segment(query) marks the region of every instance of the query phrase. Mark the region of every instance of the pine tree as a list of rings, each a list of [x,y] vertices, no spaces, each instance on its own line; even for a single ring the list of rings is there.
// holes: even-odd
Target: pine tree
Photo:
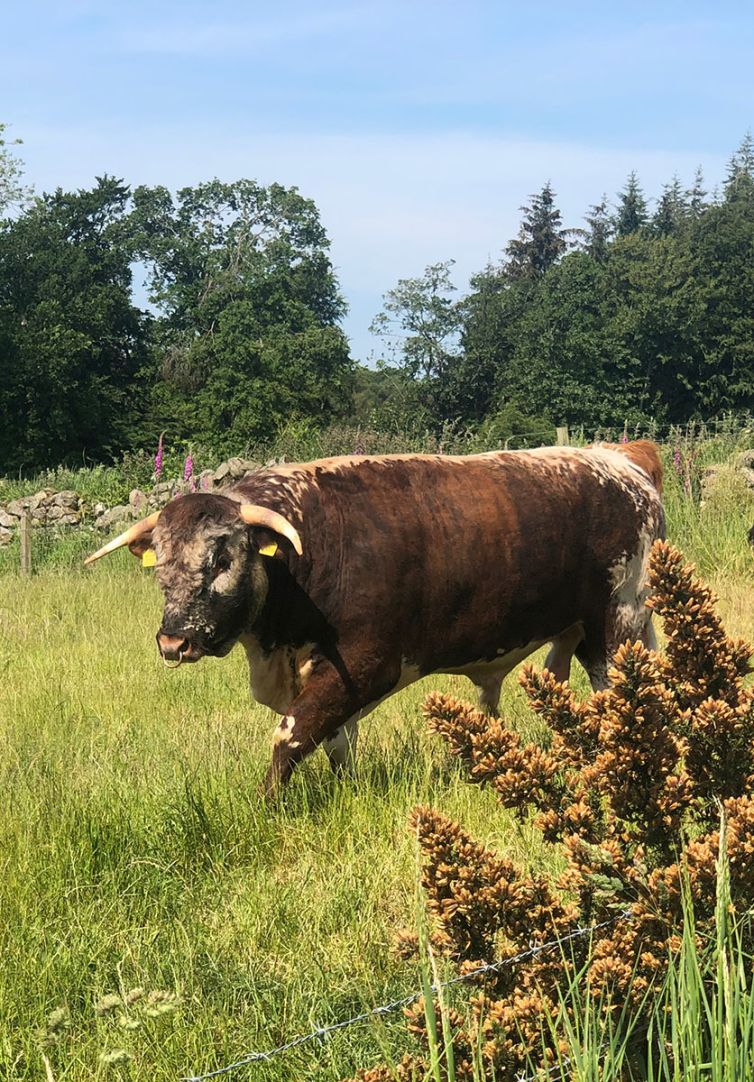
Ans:
[[[671,183],[665,185],[652,221],[652,226],[654,233],[660,236],[668,236],[677,232],[682,225],[688,210],[683,189],[679,179],[676,174]]]
[[[619,195],[618,211],[615,217],[615,229],[618,236],[627,236],[637,232],[647,223],[647,207],[646,200],[640,186],[636,172],[632,171],[623,190]]]
[[[693,184],[691,188],[686,191],[687,204],[691,217],[695,219],[699,218],[708,205],[706,198],[708,193],[704,186],[704,180],[702,168],[699,165],[695,171]]]
[[[725,187],[725,198],[729,201],[737,200],[742,198],[749,199],[754,195],[754,139],[750,130],[744,137],[738,149],[731,158],[729,162]]]
[[[539,193],[531,197],[531,203],[521,207],[523,218],[518,237],[510,241],[506,249],[507,257],[506,274],[514,280],[541,278],[548,269],[553,266],[569,246],[569,239],[576,231],[562,227],[561,213],[555,205],[555,193],[548,181]]]
[[[589,228],[585,231],[584,248],[590,256],[599,262],[603,262],[606,257],[609,242],[613,234],[613,225],[607,207],[607,196],[603,194],[602,200],[598,203],[590,206],[590,213],[584,216]]]

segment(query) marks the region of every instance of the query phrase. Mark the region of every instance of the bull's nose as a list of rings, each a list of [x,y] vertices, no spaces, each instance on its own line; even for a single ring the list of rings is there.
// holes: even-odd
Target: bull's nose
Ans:
[[[162,632],[158,632],[157,637],[157,642],[162,658],[169,661],[180,661],[183,655],[189,651],[190,644],[188,639],[180,635],[174,635]]]

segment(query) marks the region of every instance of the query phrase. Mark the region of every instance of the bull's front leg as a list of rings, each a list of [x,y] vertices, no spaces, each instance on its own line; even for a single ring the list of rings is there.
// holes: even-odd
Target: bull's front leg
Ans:
[[[345,766],[351,749],[342,747],[344,733],[355,737],[355,729],[350,723],[371,698],[378,698],[382,693],[379,689],[372,693],[369,682],[360,681],[358,689],[342,670],[327,662],[322,662],[315,668],[302,691],[295,698],[277,727],[273,736],[272,761],[264,782],[264,792],[268,799],[273,799],[289,778],[295,766],[323,743],[335,769]]]

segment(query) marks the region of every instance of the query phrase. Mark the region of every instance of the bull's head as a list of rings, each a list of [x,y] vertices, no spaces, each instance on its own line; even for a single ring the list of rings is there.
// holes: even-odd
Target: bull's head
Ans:
[[[137,558],[153,547],[156,557],[156,573],[165,598],[164,616],[156,638],[160,652],[166,662],[196,661],[205,655],[224,656],[253,621],[265,601],[267,582],[259,550],[284,539],[301,556],[302,548],[299,534],[287,519],[273,510],[252,504],[244,504],[216,494],[194,493],[173,500],[163,509],[138,522],[85,560],[86,565],[125,545]]]

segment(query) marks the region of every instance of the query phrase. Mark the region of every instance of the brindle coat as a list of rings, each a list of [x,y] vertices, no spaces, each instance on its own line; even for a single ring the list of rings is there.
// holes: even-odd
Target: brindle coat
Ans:
[[[284,716],[276,732],[266,791],[272,794],[300,760],[323,742],[334,766],[341,766],[353,748],[356,721],[392,692],[431,672],[464,673],[479,686],[484,706],[495,710],[503,676],[541,644],[553,643],[546,665],[566,680],[574,652],[596,688],[604,686],[611,652],[626,638],[651,639],[644,581],[650,546],[665,530],[659,491],[661,470],[655,445],[642,442],[615,448],[554,448],[459,457],[429,456],[344,457],[272,468],[251,475],[226,496],[197,493],[176,499],[166,506],[152,533],[132,548],[138,553],[151,541],[157,553],[157,575],[166,599],[161,635],[183,638],[188,661],[206,654],[223,655],[240,640],[249,658],[253,696]],[[260,504],[283,514],[300,533],[304,554],[298,558],[289,543],[239,521],[236,501]],[[279,542],[275,556],[258,553],[272,541]]]

